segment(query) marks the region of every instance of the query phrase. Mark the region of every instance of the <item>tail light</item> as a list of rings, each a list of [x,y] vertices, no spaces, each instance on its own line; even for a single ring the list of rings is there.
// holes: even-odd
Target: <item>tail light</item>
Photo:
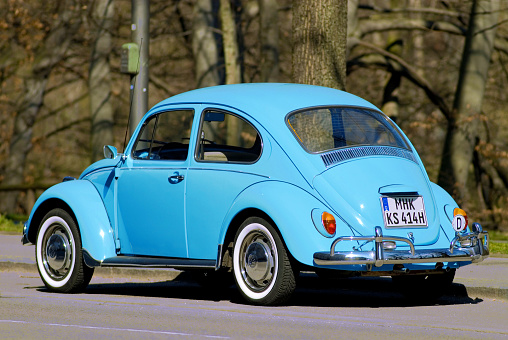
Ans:
[[[327,232],[331,235],[334,235],[336,231],[336,221],[332,214],[331,214],[327,212],[323,212],[321,217],[323,226]]]

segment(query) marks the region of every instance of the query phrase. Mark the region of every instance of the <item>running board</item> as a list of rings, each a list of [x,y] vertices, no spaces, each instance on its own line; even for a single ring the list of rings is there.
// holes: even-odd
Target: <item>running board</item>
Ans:
[[[104,259],[105,260],[99,261],[96,260],[83,248],[83,255],[85,264],[89,267],[130,267],[153,268],[167,268],[184,269],[188,268],[197,269],[215,269],[216,264],[216,260],[189,259],[181,258],[158,257],[140,256],[122,256],[122,255]]]

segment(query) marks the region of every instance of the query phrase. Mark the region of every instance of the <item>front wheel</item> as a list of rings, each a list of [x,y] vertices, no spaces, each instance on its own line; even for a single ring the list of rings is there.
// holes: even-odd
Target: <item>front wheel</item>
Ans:
[[[50,211],[43,219],[38,232],[35,252],[38,271],[46,287],[53,291],[71,293],[78,292],[84,289],[88,284],[93,274],[94,269],[86,266],[83,260],[80,235],[76,224],[74,220],[65,210],[57,208]]]
[[[243,297],[251,303],[262,305],[269,305],[280,304],[288,300],[296,286],[294,270],[284,245],[275,229],[264,219],[256,217],[250,217],[242,224],[236,235],[233,253],[233,265],[235,281]]]

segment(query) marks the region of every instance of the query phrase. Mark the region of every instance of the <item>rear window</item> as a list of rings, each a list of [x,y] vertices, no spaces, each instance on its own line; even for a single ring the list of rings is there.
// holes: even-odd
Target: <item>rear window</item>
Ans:
[[[297,139],[304,147],[308,152],[317,153],[345,147],[362,146],[387,146],[410,149],[405,140],[393,123],[383,114],[372,110],[346,107],[329,107],[325,108],[317,108],[296,112],[288,116],[287,120],[290,128]]]

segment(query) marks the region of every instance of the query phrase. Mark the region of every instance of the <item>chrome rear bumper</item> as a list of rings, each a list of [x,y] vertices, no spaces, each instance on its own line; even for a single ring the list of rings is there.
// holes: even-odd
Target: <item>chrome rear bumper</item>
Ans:
[[[359,236],[339,237],[332,244],[330,252],[316,252],[313,257],[316,265],[324,266],[349,265],[372,265],[376,267],[380,267],[386,264],[402,264],[425,263],[448,262],[480,262],[489,256],[489,238],[488,233],[483,231],[482,226],[474,222],[471,233],[463,234],[457,234],[455,238],[451,241],[449,248],[435,249],[415,250],[414,244],[408,239],[399,237],[387,236],[383,236],[381,227],[375,227],[375,236]],[[335,248],[338,243],[344,241],[375,241],[375,247],[373,251],[358,251],[336,252]],[[403,242],[409,245],[410,250],[390,250],[384,249],[383,241],[394,241]]]

